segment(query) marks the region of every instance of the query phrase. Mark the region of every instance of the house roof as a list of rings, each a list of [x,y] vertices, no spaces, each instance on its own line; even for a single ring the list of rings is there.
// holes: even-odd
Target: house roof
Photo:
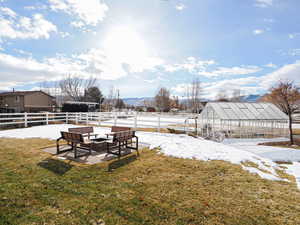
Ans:
[[[44,94],[50,96],[48,97],[54,98],[54,97],[50,95],[45,92],[41,91],[12,91],[10,92],[4,92],[0,93],[0,96],[21,96],[19,95],[23,96],[31,94],[40,92]]]
[[[250,103],[216,102],[212,102],[207,104],[204,110],[202,111],[201,115],[204,119],[207,115],[207,111],[213,110],[214,113],[216,113],[219,119],[230,120],[288,120],[287,115],[281,111],[278,107],[271,103]]]

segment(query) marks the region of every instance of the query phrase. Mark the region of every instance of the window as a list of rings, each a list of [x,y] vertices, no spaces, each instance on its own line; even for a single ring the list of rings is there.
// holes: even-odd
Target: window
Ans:
[[[16,96],[15,98],[15,102],[20,102],[20,96]]]

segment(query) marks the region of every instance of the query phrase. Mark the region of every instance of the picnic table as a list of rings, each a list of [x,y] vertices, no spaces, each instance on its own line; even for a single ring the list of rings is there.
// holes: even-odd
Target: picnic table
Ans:
[[[57,139],[57,154],[69,151],[74,151],[74,158],[90,155],[93,150],[98,152],[105,151],[109,154],[117,155],[118,157],[122,157],[122,152],[127,149],[131,149],[136,150],[139,156],[138,147],[138,138],[135,134],[135,131],[128,127],[121,127],[113,126],[111,129],[111,133],[106,134],[106,137],[98,137],[98,134],[94,134],[94,130],[93,127],[87,127],[69,128],[67,132],[61,130],[61,137]],[[59,144],[61,140],[65,140],[71,148],[67,149],[61,149]],[[96,138],[90,138],[94,136]],[[134,142],[136,144],[133,146]]]

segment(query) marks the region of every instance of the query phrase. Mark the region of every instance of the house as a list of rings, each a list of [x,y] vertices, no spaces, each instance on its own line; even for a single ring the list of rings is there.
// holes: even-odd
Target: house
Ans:
[[[22,112],[28,112],[53,111],[56,105],[54,97],[42,91],[14,91],[10,92],[6,92],[0,93],[0,112],[17,112],[15,113]]]

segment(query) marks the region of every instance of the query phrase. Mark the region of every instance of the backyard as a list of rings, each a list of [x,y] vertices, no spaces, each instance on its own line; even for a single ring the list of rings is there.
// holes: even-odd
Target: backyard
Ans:
[[[50,125],[20,129],[0,131],[0,155],[1,159],[0,170],[0,224],[190,224],[296,224],[300,219],[299,210],[300,193],[295,181],[300,178],[288,171],[300,161],[298,150],[286,150],[282,155],[276,148],[268,146],[257,146],[257,142],[266,140],[228,139],[222,144],[181,135],[137,132],[142,141],[150,144],[143,148],[139,158],[134,153],[123,158],[94,165],[87,165],[56,157],[42,151],[42,148],[56,144],[53,140],[59,135],[59,131],[75,125]],[[285,165],[273,163],[279,159],[286,159]],[[96,127],[98,133],[106,132],[108,128]]]
[[[291,182],[282,182],[266,180],[242,170],[240,166],[221,161],[213,161],[209,162],[167,157],[145,149],[137,160],[132,156],[125,158],[120,162],[112,162],[90,166],[86,166],[72,162],[58,160],[41,151],[39,147],[50,145],[53,141],[42,139],[1,139],[0,158],[1,156],[0,175],[1,184],[0,193],[0,218],[1,224],[295,224],[300,220],[299,209],[300,194],[295,184]],[[108,167],[113,171],[108,173]]]

